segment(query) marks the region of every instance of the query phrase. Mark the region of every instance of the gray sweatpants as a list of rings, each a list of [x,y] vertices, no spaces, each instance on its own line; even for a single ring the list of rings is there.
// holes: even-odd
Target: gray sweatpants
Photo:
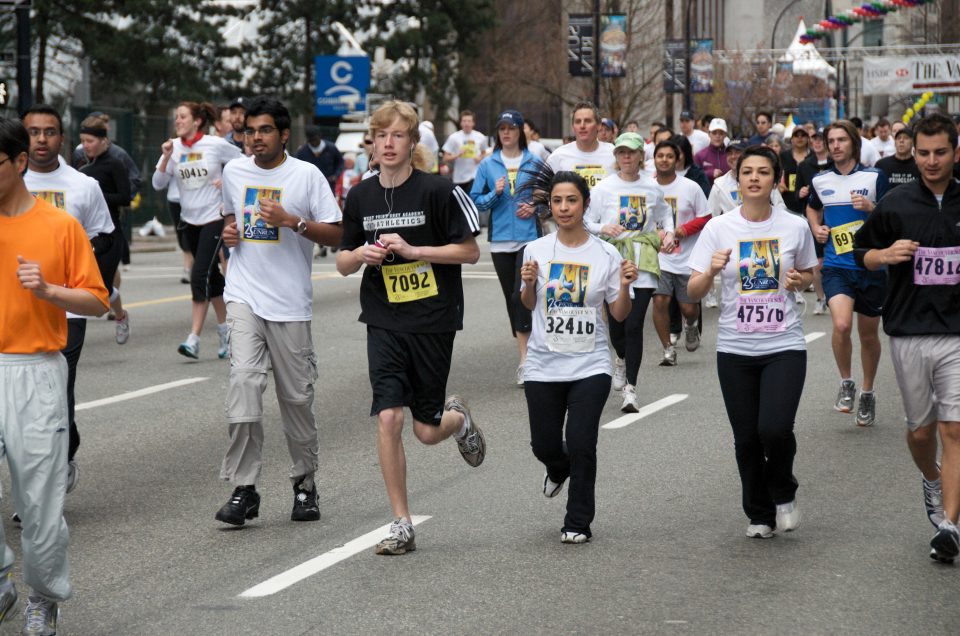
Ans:
[[[6,455],[11,475],[11,490],[14,506],[22,521],[23,580],[38,594],[57,602],[68,599],[71,594],[67,553],[69,533],[63,514],[67,474],[68,432],[67,397],[67,362],[59,352],[39,354],[0,354],[0,458]],[[4,545],[1,575],[14,564],[14,554],[6,543],[3,528],[0,523],[0,542]]]
[[[318,376],[316,356],[313,349],[310,322],[271,322],[256,316],[247,304],[231,301],[227,306],[227,322],[230,328],[231,364],[226,410],[230,442],[221,467],[221,478],[237,485],[255,485],[259,477],[262,465],[263,427],[263,394],[267,386],[268,357],[272,366],[283,429],[292,461],[290,476],[293,483],[306,476],[305,488],[311,487],[319,459],[319,443],[317,426],[313,411],[314,384]]]

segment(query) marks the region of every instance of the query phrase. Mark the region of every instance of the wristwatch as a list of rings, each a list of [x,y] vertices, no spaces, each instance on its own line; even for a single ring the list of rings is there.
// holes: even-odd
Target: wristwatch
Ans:
[[[298,218],[298,221],[296,227],[296,232],[301,235],[305,233],[308,229],[306,221],[302,218]]]

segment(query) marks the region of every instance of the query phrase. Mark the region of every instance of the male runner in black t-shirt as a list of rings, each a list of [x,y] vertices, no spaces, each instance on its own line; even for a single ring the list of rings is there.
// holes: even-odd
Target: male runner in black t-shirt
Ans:
[[[403,406],[411,408],[414,433],[421,442],[432,445],[454,435],[463,458],[472,466],[478,466],[485,457],[485,441],[462,397],[445,396],[455,334],[462,326],[464,300],[460,264],[477,262],[480,250],[474,238],[480,229],[477,209],[467,194],[448,180],[413,169],[410,162],[419,137],[417,114],[410,105],[392,100],[379,108],[371,118],[370,127],[381,172],[350,189],[344,213],[341,250],[337,255],[337,270],[344,276],[352,274],[365,265],[360,293],[361,321],[367,324],[369,374],[373,391],[371,414],[378,417],[378,450],[382,474],[395,518],[386,537],[375,547],[378,554],[395,555],[415,550],[414,530],[408,507],[406,483],[406,460],[401,438],[404,419]]]
[[[895,154],[884,157],[877,162],[876,167],[886,174],[891,190],[900,185],[914,181],[921,177],[912,153],[913,144],[912,139],[912,130],[904,128],[897,131],[895,135]]]
[[[904,184],[883,198],[854,237],[855,258],[870,270],[888,269],[887,296],[883,304],[883,330],[888,334],[894,367],[906,415],[908,448],[923,477],[924,501],[928,517],[938,530],[931,541],[931,558],[951,564],[960,552],[960,535],[956,526],[960,512],[960,184],[952,178],[959,138],[951,120],[942,115],[932,115],[921,120],[914,132],[915,155],[922,179]],[[943,447],[941,468],[937,463],[937,430]]]

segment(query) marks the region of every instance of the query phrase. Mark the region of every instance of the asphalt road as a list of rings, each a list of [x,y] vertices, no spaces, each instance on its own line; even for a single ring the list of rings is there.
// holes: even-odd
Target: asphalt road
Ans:
[[[831,408],[838,380],[830,350],[830,316],[814,316],[808,301],[809,370],[797,424],[799,497],[804,517],[800,530],[766,541],[746,539],[732,441],[715,374],[715,310],[707,310],[704,346],[694,354],[681,351],[678,368],[660,368],[650,319],[639,393],[643,405],[675,395],[677,402],[625,426],[601,430],[594,540],[582,547],[559,544],[565,496],[549,501],[541,495],[542,469],[530,451],[525,398],[513,383],[516,353],[489,255],[465,271],[466,325],[457,339],[449,389],[466,395],[487,438],[488,459],[476,470],[463,463],[453,441],[425,448],[406,430],[411,511],[426,518],[417,525],[417,551],[402,557],[379,557],[360,539],[391,521],[377,462],[363,327],[357,320],[359,277],[337,277],[331,259],[316,261],[314,340],[321,364],[315,409],[321,430],[321,522],[289,522],[292,493],[287,474],[289,462],[271,382],[266,394],[267,431],[260,517],[241,529],[226,528],[212,517],[232,490],[217,477],[227,439],[223,410],[229,363],[217,359],[213,318],[208,321],[197,363],[175,353],[189,326],[188,288],[180,283],[177,253],[137,254],[121,290],[132,314],[132,338],[124,347],[113,341],[113,322],[90,321],[77,384],[81,480],[66,502],[74,598],[62,605],[61,634],[185,634],[589,633],[724,634],[755,633],[858,634],[957,633],[958,568],[934,564],[926,555],[933,530],[923,512],[920,478],[906,451],[898,392],[886,351],[878,382],[878,424],[865,430]],[[18,530],[10,524],[10,500],[0,504],[9,543],[19,555]],[[619,419],[619,397],[610,396],[602,422]],[[159,391],[105,404],[96,401],[159,386]],[[18,615],[0,628],[2,634],[17,633]]]

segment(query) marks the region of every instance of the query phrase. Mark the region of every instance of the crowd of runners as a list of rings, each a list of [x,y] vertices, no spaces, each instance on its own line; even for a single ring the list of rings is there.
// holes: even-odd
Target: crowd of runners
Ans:
[[[863,428],[877,422],[876,374],[881,358],[880,326],[886,333],[906,418],[906,444],[922,477],[918,495],[934,528],[930,558],[951,564],[960,552],[960,197],[957,122],[930,114],[910,127],[880,119],[868,134],[858,119],[782,126],[770,112],[756,112],[752,136],[737,136],[723,118],[681,112],[678,131],[654,122],[646,139],[636,121],[619,126],[586,101],[571,107],[571,140],[550,152],[520,111],[507,109],[496,117],[492,140],[477,130],[473,112],[460,113],[460,128],[441,145],[411,103],[388,101],[372,114],[361,152],[346,159],[313,128],[297,152],[290,152],[292,114],[274,97],[256,97],[221,107],[186,101],[175,109],[175,137],[162,144],[152,187],[167,191],[192,298],[189,334],[176,350],[192,360],[201,357],[201,332],[211,305],[217,321],[217,357],[229,359],[225,451],[219,476],[234,488],[214,519],[238,527],[259,516],[265,389],[272,373],[289,454],[293,521],[320,520],[317,484],[319,441],[314,407],[317,361],[311,330],[314,249],[335,249],[336,270],[345,277],[361,270],[358,319],[366,325],[371,417],[376,418],[377,453],[393,521],[375,552],[396,556],[416,549],[402,433],[409,409],[415,438],[430,446],[451,438],[470,467],[484,462],[487,441],[465,397],[447,391],[455,338],[464,325],[462,267],[479,261],[482,225],[518,352],[504,370],[526,393],[532,454],[544,467],[542,493],[551,499],[568,490],[560,541],[579,545],[592,539],[599,424],[611,391],[626,414],[641,409],[643,345],[648,307],[659,344],[655,363],[673,367],[700,347],[703,328],[716,328],[716,372],[733,435],[748,538],[768,538],[800,527],[794,427],[808,362],[802,321],[804,294],[813,291],[813,314],[830,313],[838,392],[832,406]],[[0,120],[0,383],[0,432],[23,549],[23,579],[30,589],[23,634],[55,634],[59,603],[70,597],[64,498],[78,484],[80,437],[74,417],[74,385],[88,317],[112,313],[119,346],[136,336],[120,297],[120,265],[129,252],[118,215],[140,188],[140,176],[128,155],[108,139],[109,118],[96,112],[81,123],[79,149],[66,153],[63,122],[56,108],[38,104],[15,120]],[[0,622],[18,602],[9,547],[0,566]],[[854,324],[860,351],[859,369],[852,360]],[[892,395],[882,408],[896,411]]]

